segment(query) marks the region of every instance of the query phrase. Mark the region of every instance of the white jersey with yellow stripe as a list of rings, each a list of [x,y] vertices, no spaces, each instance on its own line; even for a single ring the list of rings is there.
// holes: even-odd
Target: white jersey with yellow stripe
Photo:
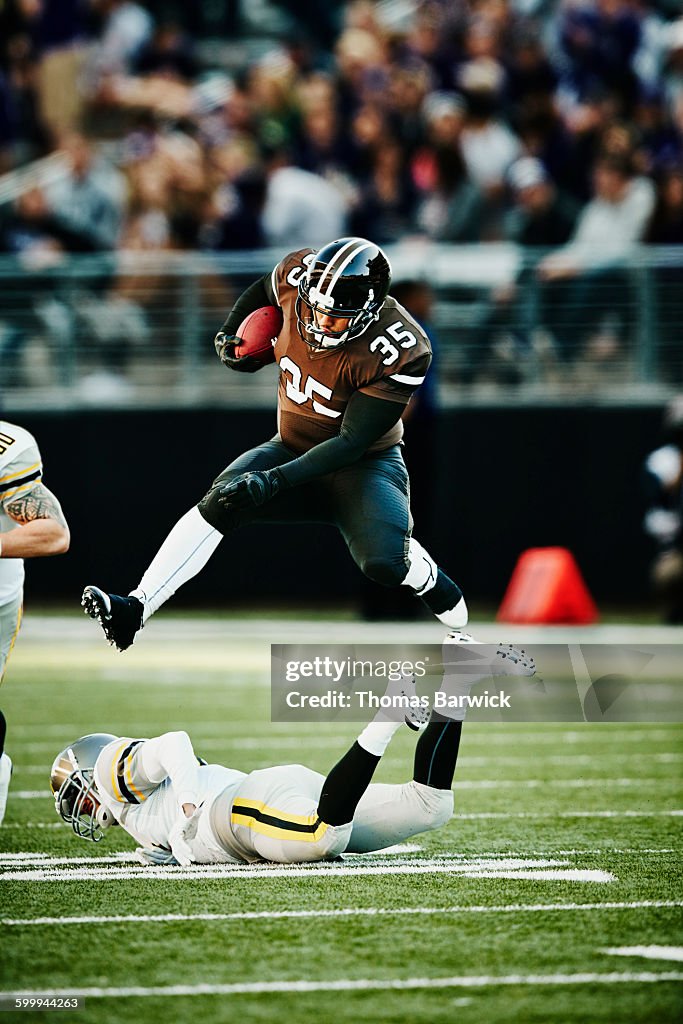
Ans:
[[[195,754],[188,736],[183,732],[171,732],[152,739],[119,738],[106,746],[99,755],[94,770],[95,783],[102,802],[132,837],[144,847],[154,846],[170,849],[169,835],[181,812],[183,803],[204,804],[206,811],[220,793],[237,788],[245,777],[244,773],[218,765],[201,764]],[[209,813],[201,815],[196,839],[189,843],[196,863],[226,862],[236,860],[225,851],[211,829]]]
[[[35,440],[29,431],[11,422],[0,420],[0,532],[8,532],[19,527],[18,523],[8,515],[6,509],[11,500],[21,494],[28,493],[42,479],[42,465],[40,453]],[[21,594],[24,580],[24,570],[23,559],[15,558],[0,558],[0,606],[13,601]]]

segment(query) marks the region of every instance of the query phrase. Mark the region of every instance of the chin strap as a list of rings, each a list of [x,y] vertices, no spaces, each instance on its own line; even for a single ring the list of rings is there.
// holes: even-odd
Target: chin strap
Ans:
[[[348,331],[347,331],[338,338],[332,338],[325,335],[316,333],[313,335],[316,339],[318,348],[335,348],[346,342],[348,337]]]

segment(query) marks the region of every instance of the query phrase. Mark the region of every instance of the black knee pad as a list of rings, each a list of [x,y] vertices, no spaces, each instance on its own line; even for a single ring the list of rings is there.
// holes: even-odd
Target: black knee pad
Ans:
[[[222,507],[218,502],[218,498],[220,493],[220,486],[213,486],[200,502],[198,503],[197,508],[204,519],[213,527],[220,532],[224,534],[235,528],[238,524],[236,520],[235,513]]]
[[[361,564],[362,571],[368,578],[381,585],[388,587],[399,586],[407,574],[407,566],[403,560],[393,560],[376,556],[365,558]]]

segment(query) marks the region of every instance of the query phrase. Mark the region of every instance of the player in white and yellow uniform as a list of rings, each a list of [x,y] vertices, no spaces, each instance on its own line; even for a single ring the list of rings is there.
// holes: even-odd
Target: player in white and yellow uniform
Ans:
[[[57,755],[50,780],[58,812],[79,836],[97,841],[107,827],[118,822],[140,845],[138,855],[144,863],[173,863],[254,862],[297,863],[334,858],[344,851],[363,852],[380,849],[447,823],[453,812],[452,784],[462,723],[442,720],[437,727],[431,722],[417,742],[413,780],[401,785],[370,784],[372,775],[400,722],[387,720],[380,712],[326,777],[301,765],[276,766],[248,773],[198,761],[187,733],[175,732],[145,740],[99,734],[82,737]]]
[[[0,684],[3,678],[7,662],[20,626],[23,600],[24,558],[57,554],[67,551],[69,544],[69,530],[58,501],[42,482],[42,461],[36,441],[28,431],[15,424],[0,419]],[[11,762],[4,750],[6,719],[0,710],[0,824],[4,816],[11,771]]]

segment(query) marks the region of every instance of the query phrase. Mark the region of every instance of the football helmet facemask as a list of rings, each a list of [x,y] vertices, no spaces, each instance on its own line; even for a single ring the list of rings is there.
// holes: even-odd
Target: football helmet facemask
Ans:
[[[103,830],[116,823],[114,816],[103,805],[94,781],[94,765],[101,751],[117,737],[111,734],[89,734],[74,742],[57,755],[52,765],[50,782],[57,812],[63,820],[71,825],[75,835],[97,843],[102,837]]]
[[[299,334],[305,342],[315,348],[337,347],[360,335],[378,317],[389,290],[391,279],[391,268],[386,256],[378,246],[362,238],[348,237],[331,242],[318,251],[299,281],[296,308]],[[347,323],[343,329],[335,331],[322,330],[317,320],[319,315],[346,319]]]

